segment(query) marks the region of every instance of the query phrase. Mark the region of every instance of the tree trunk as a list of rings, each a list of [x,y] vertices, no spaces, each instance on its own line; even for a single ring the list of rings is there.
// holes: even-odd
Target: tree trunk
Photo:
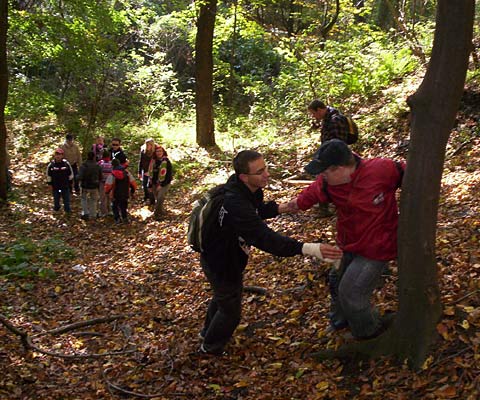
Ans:
[[[435,245],[437,214],[441,182],[446,146],[460,102],[464,87],[473,30],[474,0],[438,0],[435,35],[432,54],[424,80],[415,94],[408,99],[412,112],[412,130],[406,171],[402,186],[398,242],[399,246],[399,278],[398,282],[399,310],[391,327],[382,335],[372,340],[353,343],[335,351],[323,351],[312,355],[318,359],[341,357],[377,357],[381,355],[392,355],[402,360],[407,360],[412,368],[419,368],[424,362],[436,336],[436,325],[441,315],[440,294],[435,256]]]
[[[7,197],[7,176],[6,172],[7,168],[7,151],[6,144],[7,132],[5,122],[5,108],[7,100],[8,88],[8,78],[7,57],[6,44],[7,40],[8,18],[8,0],[1,0],[0,3],[0,201],[5,201]]]
[[[439,0],[437,6],[436,27],[432,54],[424,80],[415,94],[408,99],[412,112],[411,138],[406,172],[402,188],[399,230],[399,311],[396,324],[398,328],[396,338],[398,355],[411,361],[415,366],[419,366],[425,358],[435,334],[435,328],[441,313],[441,308],[435,252],[436,224],[442,174],[447,142],[456,117],[464,87],[473,30],[474,0]]]
[[[196,139],[199,146],[206,147],[215,146],[213,107],[213,57],[212,53],[214,28],[217,4],[217,0],[207,0],[201,3],[199,17],[197,23],[197,31],[195,47],[195,60],[196,70],[195,74],[196,80]]]

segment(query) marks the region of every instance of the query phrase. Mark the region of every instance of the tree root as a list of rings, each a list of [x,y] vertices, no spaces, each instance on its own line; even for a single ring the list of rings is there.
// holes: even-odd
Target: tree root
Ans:
[[[142,398],[162,398],[166,394],[161,392],[152,394],[146,394],[138,392],[131,391],[123,388],[117,384],[113,383],[108,379],[106,375],[111,371],[111,367],[107,369],[102,371],[102,376],[107,385],[108,389],[113,389],[124,394],[131,396]],[[194,395],[191,393],[170,393],[169,391],[168,396],[178,396],[191,397]],[[160,388],[161,390],[165,385]]]
[[[50,330],[31,336],[25,331],[14,326],[4,315],[0,314],[0,322],[9,330],[16,335],[20,337],[22,345],[26,351],[34,351],[43,354],[64,359],[93,358],[99,358],[109,356],[113,356],[131,353],[135,352],[135,349],[118,351],[119,352],[111,352],[88,354],[71,354],[57,353],[42,349],[33,343],[34,338],[48,334],[56,335],[74,330],[81,327],[90,326],[101,323],[109,322],[124,318],[127,316],[125,315],[118,315],[87,320],[74,323],[65,326]]]
[[[366,360],[389,354],[393,355],[386,345],[388,342],[390,328],[381,335],[372,339],[359,341],[348,343],[335,350],[331,349],[327,349],[308,354],[305,356],[313,358],[318,362],[326,360],[338,359],[343,360]]]

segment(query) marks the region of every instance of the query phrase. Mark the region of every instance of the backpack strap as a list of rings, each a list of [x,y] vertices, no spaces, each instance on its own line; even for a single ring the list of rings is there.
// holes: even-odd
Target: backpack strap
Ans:
[[[349,131],[351,134],[355,134],[355,130],[353,125],[353,121],[352,118],[348,117],[346,117],[347,122],[349,127]]]
[[[322,190],[327,198],[329,202],[332,202],[332,200],[328,191],[328,184],[325,177],[322,177]]]
[[[394,160],[394,164],[400,176],[398,187],[400,187],[402,184],[404,174],[404,170],[402,166],[402,163],[399,161]]]

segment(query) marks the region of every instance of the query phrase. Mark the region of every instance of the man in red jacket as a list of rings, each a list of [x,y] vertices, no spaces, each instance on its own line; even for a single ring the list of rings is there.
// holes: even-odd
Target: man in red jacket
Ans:
[[[322,144],[309,167],[319,174],[316,180],[287,205],[290,211],[309,209],[317,203],[332,203],[336,206],[337,222],[337,245],[345,252],[339,269],[332,269],[329,279],[332,301],[330,316],[332,327],[338,329],[349,326],[354,337],[361,338],[369,338],[377,335],[383,328],[378,312],[370,303],[373,291],[380,281],[382,272],[389,261],[397,257],[397,238],[398,212],[395,194],[401,183],[405,164],[382,158],[362,159],[351,151],[346,143],[338,139],[332,139]]]

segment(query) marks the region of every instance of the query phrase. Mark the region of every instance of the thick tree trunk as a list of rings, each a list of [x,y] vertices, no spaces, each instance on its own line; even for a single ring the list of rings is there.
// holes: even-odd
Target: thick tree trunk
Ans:
[[[7,56],[6,46],[8,23],[8,0],[1,0],[0,3],[0,200],[5,201],[7,197],[7,177],[6,173],[7,165],[7,153],[6,144],[7,132],[5,124],[5,109],[8,91],[8,79]]]
[[[473,27],[474,0],[438,0],[435,36],[431,59],[424,80],[415,94],[408,99],[412,112],[412,128],[407,167],[402,186],[399,229],[399,282],[399,309],[394,323],[384,334],[373,340],[350,344],[336,351],[327,351],[314,354],[317,359],[337,357],[376,357],[382,355],[392,355],[402,360],[408,360],[413,369],[420,367],[425,360],[436,334],[436,325],[441,315],[441,307],[435,251],[436,223],[440,189],[446,146],[462,96],[467,68]]]
[[[199,17],[197,23],[197,31],[195,47],[195,62],[196,70],[195,74],[196,80],[196,136],[197,144],[203,147],[215,146],[213,106],[213,58],[212,54],[213,42],[213,36],[217,4],[217,0],[207,0],[201,4]]]
[[[472,36],[474,9],[474,0],[439,0],[437,7],[436,27],[432,54],[424,80],[415,94],[408,99],[412,112],[411,138],[406,172],[402,189],[399,234],[399,311],[396,325],[399,329],[396,336],[397,354],[403,358],[408,358],[415,366],[419,366],[425,358],[436,331],[435,327],[441,314],[441,309],[435,252],[436,224],[442,174],[447,142],[457,113],[464,87]]]

